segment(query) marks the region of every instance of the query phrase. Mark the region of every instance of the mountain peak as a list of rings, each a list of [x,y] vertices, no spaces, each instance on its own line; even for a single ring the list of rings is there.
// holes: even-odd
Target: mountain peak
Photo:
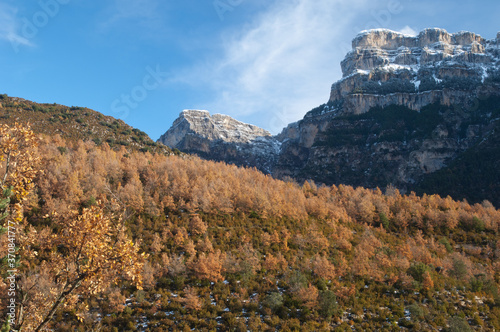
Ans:
[[[184,109],[179,115],[180,117],[187,116],[194,116],[198,115],[200,116],[205,115],[209,115],[209,111],[205,110],[188,109]]]
[[[158,141],[172,148],[176,148],[184,152],[195,153],[208,159],[218,160],[250,167],[256,167],[266,173],[270,172],[281,147],[281,143],[267,131],[256,126],[238,121],[227,115],[219,114],[210,115],[209,111],[197,110],[183,110],[172,126]]]
[[[227,115],[217,114],[210,115],[209,111],[203,110],[183,110],[170,128],[165,134],[160,137],[159,141],[173,148],[178,148],[182,143],[186,136],[190,135],[211,141],[221,141],[231,143],[249,143],[260,137],[268,137],[272,136],[269,132],[256,126],[238,121]]]

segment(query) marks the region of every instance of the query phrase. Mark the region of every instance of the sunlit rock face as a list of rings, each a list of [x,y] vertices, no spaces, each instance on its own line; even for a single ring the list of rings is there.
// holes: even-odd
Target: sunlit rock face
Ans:
[[[160,139],[161,142],[172,147],[178,147],[187,135],[195,135],[212,141],[217,140],[233,143],[248,143],[259,137],[268,137],[272,135],[269,132],[256,126],[240,122],[226,115],[218,114],[210,115],[209,111],[199,110],[183,110],[180,114],[171,127]]]
[[[211,115],[208,111],[198,110],[183,110],[171,127],[158,141],[168,146],[185,152],[194,153],[209,159],[225,161],[232,163],[258,168],[265,172],[270,172],[270,168],[280,149],[280,142],[267,131],[256,126],[238,121],[226,115],[217,114]]]
[[[472,96],[476,96],[476,88],[486,80],[492,71],[497,70],[500,58],[498,44],[498,39],[486,40],[477,34],[464,31],[452,34],[442,29],[425,29],[416,36],[411,36],[389,30],[381,29],[362,32],[352,41],[353,48],[341,63],[343,78],[332,86],[330,102],[348,100],[344,112],[361,114],[376,106],[384,106],[396,103],[417,110],[426,105],[446,99],[451,104],[463,101],[464,91],[473,92]],[[369,102],[355,95],[360,94],[385,95],[379,98],[370,97]],[[392,93],[406,93],[393,99],[386,96]],[[428,91],[441,91],[419,96],[410,95],[414,93],[424,93]]]

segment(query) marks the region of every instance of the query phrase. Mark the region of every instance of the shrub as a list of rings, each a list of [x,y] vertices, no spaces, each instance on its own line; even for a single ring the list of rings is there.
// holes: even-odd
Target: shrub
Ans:
[[[63,154],[67,152],[67,148],[62,146],[61,146],[57,147],[57,148],[61,154]]]
[[[486,82],[491,83],[500,83],[500,69],[492,69],[488,70],[488,78],[487,76]]]
[[[319,297],[319,312],[320,312],[322,316],[329,318],[335,314],[335,309],[336,311],[337,305],[336,296],[334,292],[329,290],[325,290],[327,291],[321,291]]]
[[[483,281],[479,278],[472,278],[469,283],[470,283],[470,287],[473,292],[479,292],[482,290],[483,286]]]
[[[361,90],[364,93],[375,94],[379,94],[383,95],[397,92],[404,93],[415,93],[415,85],[407,79],[392,78],[385,82],[370,81],[366,82],[362,85]]]
[[[270,308],[274,311],[278,310],[283,304],[283,296],[278,292],[274,292],[268,295],[267,295],[263,302],[263,305]]]
[[[427,273],[430,269],[426,264],[419,262],[410,267],[407,271],[407,275],[408,274],[413,277],[416,281],[421,282],[425,281],[424,280],[424,275],[426,271]]]
[[[453,266],[451,270],[450,271],[450,275],[455,278],[460,280],[464,279],[467,275],[468,271],[467,272],[467,267],[463,260],[459,258],[454,258],[453,261]]]
[[[485,230],[485,225],[484,221],[475,216],[474,216],[472,221],[473,223],[473,227],[476,232],[481,232]]]
[[[121,140],[117,142],[118,145],[129,146],[130,144],[129,142],[124,140]]]
[[[390,225],[389,219],[387,217],[384,213],[380,213],[379,215],[380,221],[385,230],[389,229]]]
[[[472,331],[472,330],[469,325],[465,319],[458,316],[455,316],[449,320],[449,327],[445,330],[448,332],[467,332]]]
[[[411,305],[408,308],[409,311],[413,320],[419,320],[423,318],[424,316],[424,312],[423,308],[419,305],[415,303]]]
[[[454,90],[471,90],[480,85],[481,84],[481,80],[479,78],[475,77],[448,77],[444,78],[442,83],[444,88],[446,88]]]
[[[449,251],[449,253],[453,252],[453,248],[449,242],[449,240],[445,237],[444,237],[440,239],[439,242],[444,245],[448,253]]]

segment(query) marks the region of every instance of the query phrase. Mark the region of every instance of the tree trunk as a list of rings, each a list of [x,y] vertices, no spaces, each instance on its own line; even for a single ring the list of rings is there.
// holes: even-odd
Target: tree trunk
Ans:
[[[39,331],[51,320],[57,309],[67,296],[71,294],[75,288],[76,288],[80,285],[82,281],[86,276],[85,273],[84,275],[80,275],[73,283],[69,289],[60,294],[60,295],[45,318],[42,322],[35,330],[35,332]]]

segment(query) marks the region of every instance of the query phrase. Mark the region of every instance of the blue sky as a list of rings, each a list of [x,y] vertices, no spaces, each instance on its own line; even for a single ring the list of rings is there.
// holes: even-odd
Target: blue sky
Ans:
[[[202,109],[230,115],[239,120],[257,125],[277,134],[288,123],[301,119],[307,111],[327,101],[331,84],[341,78],[340,62],[350,47],[350,42],[359,31],[372,28],[387,28],[398,31],[417,32],[428,27],[441,27],[451,32],[470,30],[492,40],[500,29],[500,2],[496,0],[479,1],[417,0],[224,0],[0,0],[0,92],[34,101],[88,107],[108,115],[120,118],[129,124],[146,132],[155,140],[165,132],[183,109]]]

